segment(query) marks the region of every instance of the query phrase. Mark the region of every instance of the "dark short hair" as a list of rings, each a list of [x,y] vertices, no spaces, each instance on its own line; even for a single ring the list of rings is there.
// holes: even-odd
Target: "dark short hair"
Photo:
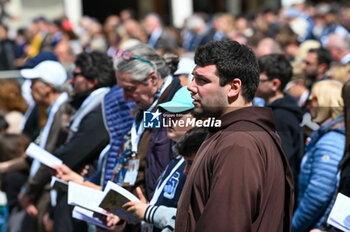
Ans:
[[[318,64],[326,64],[329,68],[332,61],[333,61],[332,56],[328,50],[326,48],[320,47],[321,48],[317,48],[311,49],[307,52],[310,53],[316,53],[317,57],[317,60]]]
[[[291,80],[293,73],[293,69],[290,63],[286,57],[285,55],[279,54],[271,54],[260,57],[258,61],[260,70],[260,73],[265,73],[270,80],[273,79],[279,79],[281,83],[280,90],[283,90],[288,82]]]
[[[90,53],[84,52],[78,55],[75,62],[75,65],[80,68],[83,75],[87,80],[92,81],[96,79],[98,80],[98,85],[94,88],[106,87],[110,87],[116,84],[116,78],[112,58],[106,54],[98,51],[94,51]]]
[[[197,152],[203,142],[206,138],[208,134],[208,129],[203,127],[196,127],[187,131],[186,134],[181,137],[177,142],[175,146],[178,153],[184,157],[188,157]]]
[[[195,53],[195,63],[199,66],[216,65],[218,75],[220,79],[220,85],[223,86],[236,78],[240,79],[242,83],[242,95],[248,103],[253,99],[259,83],[259,72],[257,60],[252,50],[248,47],[235,41],[222,40],[220,41],[213,41],[198,47]]]

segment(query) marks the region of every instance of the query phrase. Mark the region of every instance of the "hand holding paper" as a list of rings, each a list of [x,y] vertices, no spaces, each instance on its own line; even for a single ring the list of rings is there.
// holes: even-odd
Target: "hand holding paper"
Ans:
[[[138,221],[139,222],[143,220],[144,220],[144,216],[146,211],[149,206],[150,205],[146,203],[146,199],[142,193],[142,191],[140,187],[137,187],[136,190],[138,196],[140,200],[139,202],[134,202],[130,201],[126,203],[122,206],[126,211],[132,213],[133,215]]]
[[[138,198],[131,193],[125,189],[110,181],[109,181],[106,186],[104,191],[104,195],[101,202],[99,206],[104,209],[110,212],[131,223],[136,224],[138,220],[133,215],[131,212],[127,212],[122,206],[129,201],[137,202],[141,201]]]
[[[45,150],[34,143],[31,143],[28,147],[25,152],[29,156],[39,161],[45,165],[49,167],[53,168],[54,165],[60,165],[63,163],[62,160],[61,160]]]
[[[58,165],[53,166],[56,170],[56,177],[64,181],[72,181],[78,183],[82,183],[84,182],[84,178],[80,175],[69,168],[67,165],[63,164],[56,166]]]

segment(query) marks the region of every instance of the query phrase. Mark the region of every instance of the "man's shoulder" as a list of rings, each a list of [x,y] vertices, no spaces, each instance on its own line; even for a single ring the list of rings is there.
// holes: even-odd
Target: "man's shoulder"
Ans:
[[[268,135],[266,131],[262,130],[261,128],[256,125],[249,122],[242,121],[229,126],[217,134],[215,135],[214,133],[215,138],[215,142],[213,146],[217,146],[218,148],[223,147],[227,147],[227,146],[231,147],[240,146],[252,146],[252,145],[257,143],[258,137],[261,137],[257,133],[260,131],[267,135]]]

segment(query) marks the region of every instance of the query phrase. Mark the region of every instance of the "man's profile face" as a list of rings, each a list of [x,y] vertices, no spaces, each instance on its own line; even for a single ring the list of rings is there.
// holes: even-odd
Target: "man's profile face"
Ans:
[[[199,66],[196,66],[193,72],[193,81],[189,84],[188,89],[191,93],[193,99],[194,99],[193,103],[195,107],[192,113],[198,118],[218,117],[222,115],[226,109],[228,105],[228,98],[227,96],[228,84],[224,86],[220,86],[219,77],[216,73],[216,65],[208,65],[203,67]]]
[[[89,83],[88,81],[84,76],[81,71],[83,71],[78,67],[76,67],[73,73],[73,76],[70,81],[74,89],[74,93],[79,94],[84,93],[90,90]]]
[[[312,52],[308,52],[310,53],[307,53],[306,57],[302,64],[302,70],[305,76],[306,77],[311,80],[315,80],[317,76],[318,72],[318,67],[319,69],[318,63],[317,54]]]
[[[117,82],[120,87],[123,88],[124,94],[124,99],[134,101],[137,106],[139,109],[143,110],[147,110],[152,104],[154,100],[154,94],[155,94],[157,90],[152,84],[149,77],[147,80],[147,83],[145,83],[138,81],[132,79],[132,74],[127,72],[125,72],[117,71]]]
[[[39,79],[34,79],[32,80],[31,89],[31,93],[33,98],[36,103],[45,103],[45,99],[47,99],[48,95],[50,91],[50,90],[47,84],[46,84]]]
[[[259,78],[259,85],[256,92],[255,96],[258,97],[260,97],[266,100],[273,94],[272,92],[273,85],[272,80],[269,79],[265,73],[260,73]]]

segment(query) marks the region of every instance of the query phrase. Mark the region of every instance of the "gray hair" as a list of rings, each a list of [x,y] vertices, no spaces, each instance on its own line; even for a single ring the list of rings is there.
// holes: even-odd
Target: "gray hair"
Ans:
[[[126,72],[132,74],[132,79],[137,81],[144,82],[148,79],[149,73],[153,71],[157,72],[160,78],[165,78],[170,72],[168,67],[164,59],[158,55],[154,49],[148,45],[142,43],[128,49],[127,52],[131,52],[145,61],[140,60],[136,58],[131,58],[130,60],[126,60],[121,57],[117,57],[114,61],[114,66],[117,71]],[[144,61],[150,62],[148,63]]]
[[[350,36],[343,34],[339,34],[333,33],[328,37],[328,41],[331,37],[333,39],[333,43],[332,46],[339,49],[344,50],[346,51],[350,49]]]

